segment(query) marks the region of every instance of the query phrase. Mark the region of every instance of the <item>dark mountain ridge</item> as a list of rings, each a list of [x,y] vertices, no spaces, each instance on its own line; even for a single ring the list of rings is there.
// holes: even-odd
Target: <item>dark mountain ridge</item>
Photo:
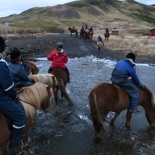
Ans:
[[[0,18],[0,24],[4,24],[4,22],[8,22],[10,27],[18,28],[37,29],[48,30],[54,27],[61,28],[59,29],[64,28],[66,29],[66,27],[76,25],[79,29],[83,24],[93,25],[94,27],[98,27],[109,24],[110,25],[114,24],[111,22],[119,22],[120,24],[128,22],[129,23],[136,23],[139,25],[148,25],[152,28],[155,24],[155,8],[152,4],[152,6],[142,4],[137,2],[133,0],[126,0],[122,1],[114,0],[78,0],[80,1],[75,1],[60,5],[44,7],[39,7],[31,8],[19,14],[15,15],[11,15],[7,17]]]

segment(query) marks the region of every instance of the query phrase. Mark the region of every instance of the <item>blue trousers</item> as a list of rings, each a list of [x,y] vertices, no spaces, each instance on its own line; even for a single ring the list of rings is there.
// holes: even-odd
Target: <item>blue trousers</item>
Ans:
[[[23,139],[23,135],[26,119],[26,117],[24,109],[19,106],[15,101],[16,100],[14,100],[8,96],[0,96],[0,112],[1,112],[7,117],[10,119],[13,125],[12,128],[12,135],[10,141],[12,143],[16,144],[21,143],[19,142]]]
[[[138,88],[133,84],[135,83],[131,83],[133,82],[129,80],[125,82],[120,84],[121,83],[117,84],[122,87],[129,95],[130,99],[129,110],[136,110],[137,106],[137,102],[138,102],[140,96],[139,95]]]

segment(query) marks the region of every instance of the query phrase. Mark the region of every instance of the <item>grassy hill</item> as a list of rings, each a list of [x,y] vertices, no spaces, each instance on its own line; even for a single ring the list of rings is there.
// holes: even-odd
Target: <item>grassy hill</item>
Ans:
[[[16,14],[8,16],[9,17],[0,18],[1,29],[0,33],[4,33],[4,23],[7,22],[9,23],[8,33],[27,33],[44,32],[42,31],[51,32],[58,32],[62,33],[67,31],[68,26],[74,26],[79,29],[82,25],[86,25],[92,26],[97,29],[105,29],[106,27],[113,28],[129,28],[127,27],[133,28],[142,29],[154,27],[155,23],[155,9],[154,5],[149,6],[136,2],[133,0],[118,1],[116,0],[78,0],[80,1],[75,1],[61,5],[57,5],[52,7],[48,6],[49,7],[32,8],[21,13],[17,15]]]

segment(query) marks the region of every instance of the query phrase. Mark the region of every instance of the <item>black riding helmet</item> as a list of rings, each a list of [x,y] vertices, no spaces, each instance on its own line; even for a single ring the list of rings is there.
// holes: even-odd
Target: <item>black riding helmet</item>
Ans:
[[[136,57],[134,53],[131,52],[127,54],[126,57],[126,58],[131,59],[135,62]]]
[[[21,56],[21,52],[20,51],[17,47],[15,47],[11,50],[10,54],[10,58],[13,60],[20,57]]]
[[[63,43],[62,42],[58,42],[57,44],[57,48],[61,48],[62,50],[63,46]]]

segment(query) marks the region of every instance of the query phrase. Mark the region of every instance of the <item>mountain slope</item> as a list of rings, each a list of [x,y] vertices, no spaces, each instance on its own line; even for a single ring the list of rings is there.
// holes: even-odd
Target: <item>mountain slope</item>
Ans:
[[[116,0],[79,0],[81,1],[76,1],[64,4],[65,5],[58,5],[51,7],[32,8],[21,13],[22,14],[7,16],[9,17],[0,18],[0,24],[4,24],[4,22],[8,22],[10,27],[18,29],[33,29],[43,31],[43,30],[48,31],[54,30],[55,26],[59,29],[65,29],[69,26],[75,26],[79,29],[81,26],[86,24],[91,25],[97,28],[112,27],[110,28],[117,27],[122,27],[131,26],[142,27],[146,26],[153,27],[155,23],[155,16],[154,18],[155,10],[155,6],[149,6],[136,2],[133,0],[118,1]]]

